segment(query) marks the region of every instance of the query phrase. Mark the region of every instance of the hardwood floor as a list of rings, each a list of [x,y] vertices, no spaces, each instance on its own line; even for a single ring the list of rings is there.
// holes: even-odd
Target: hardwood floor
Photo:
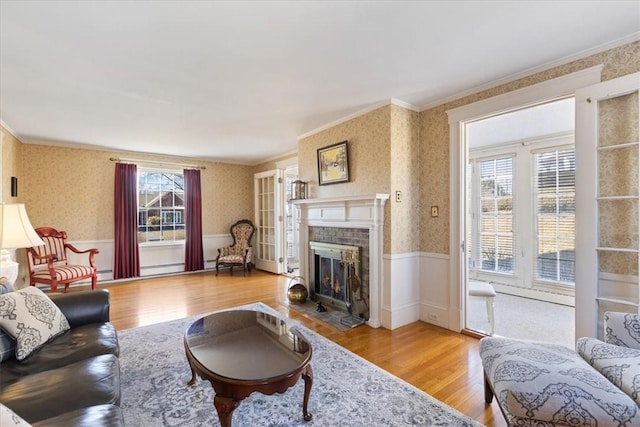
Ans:
[[[231,277],[226,270],[216,277],[214,272],[209,272],[143,279],[131,281],[98,285],[110,290],[111,295],[111,320],[117,329],[122,330],[186,317],[221,309],[256,302],[263,302],[278,311],[301,322],[307,327],[355,353],[476,420],[488,426],[506,426],[505,422],[495,401],[490,405],[485,405],[483,394],[483,377],[477,339],[422,322],[417,322],[391,331],[381,328],[375,329],[365,325],[343,332],[290,308],[286,294],[289,278],[254,270],[246,277],[237,272]],[[88,287],[79,287],[68,290],[74,292]]]

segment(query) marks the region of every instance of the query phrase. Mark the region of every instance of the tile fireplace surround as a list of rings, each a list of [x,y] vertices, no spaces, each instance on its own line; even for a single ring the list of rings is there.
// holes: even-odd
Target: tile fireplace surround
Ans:
[[[309,227],[315,227],[357,229],[367,229],[369,233],[369,317],[367,324],[372,327],[377,328],[381,326],[381,308],[384,282],[383,271],[384,219],[384,205],[389,198],[389,194],[375,194],[370,195],[330,198],[296,200],[292,202],[300,208],[300,272],[303,277],[310,277],[309,258]]]

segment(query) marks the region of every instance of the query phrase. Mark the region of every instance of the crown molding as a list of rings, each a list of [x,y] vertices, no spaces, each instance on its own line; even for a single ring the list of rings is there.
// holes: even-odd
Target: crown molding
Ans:
[[[346,122],[353,119],[385,106],[390,105],[390,100],[385,100],[371,105],[362,110],[360,110],[341,118],[321,126],[315,129],[298,136],[297,139],[299,141],[303,139]]]
[[[487,83],[472,88],[444,98],[430,102],[422,106],[418,111],[421,112],[483,91],[533,75],[563,65],[615,48],[640,40],[640,32],[636,32],[624,37],[578,52],[560,59],[527,69]]]
[[[0,126],[1,126],[10,134],[21,143],[24,143],[14,130],[10,127],[2,120],[0,120]]]
[[[390,104],[398,106],[414,112],[419,112],[422,110],[418,107],[414,105],[404,101],[393,98],[390,99]]]
[[[394,98],[393,98],[375,103],[363,109],[331,122],[312,130],[297,137],[298,141],[346,122],[361,116],[385,106],[394,105],[416,112],[420,112],[419,108],[411,104]]]

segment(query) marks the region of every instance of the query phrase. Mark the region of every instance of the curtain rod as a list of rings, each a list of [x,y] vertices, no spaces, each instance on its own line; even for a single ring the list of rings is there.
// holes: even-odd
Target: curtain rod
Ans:
[[[138,159],[120,158],[112,157],[108,160],[116,162],[132,163],[151,164],[161,166],[163,165],[178,166],[194,169],[199,169],[203,170],[206,169],[206,166],[189,164],[177,163],[173,162],[157,161]]]

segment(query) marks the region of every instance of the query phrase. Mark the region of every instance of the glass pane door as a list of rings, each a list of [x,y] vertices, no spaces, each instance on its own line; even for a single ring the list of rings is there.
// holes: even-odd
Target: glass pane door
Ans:
[[[282,217],[281,213],[282,207],[282,171],[274,170],[254,175],[255,207],[255,219],[257,231],[256,248],[256,268],[279,274],[283,271],[282,241]]]

